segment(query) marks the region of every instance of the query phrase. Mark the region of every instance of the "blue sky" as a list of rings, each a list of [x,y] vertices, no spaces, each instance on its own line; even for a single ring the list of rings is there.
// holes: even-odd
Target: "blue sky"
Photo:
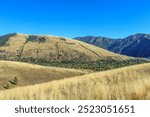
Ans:
[[[105,36],[115,38],[120,38],[125,37],[131,34],[140,33],[150,33],[150,0],[0,0],[0,35],[6,34],[8,33],[17,32],[29,34],[45,34],[62,36],[69,37],[83,36],[90,35],[101,36]]]

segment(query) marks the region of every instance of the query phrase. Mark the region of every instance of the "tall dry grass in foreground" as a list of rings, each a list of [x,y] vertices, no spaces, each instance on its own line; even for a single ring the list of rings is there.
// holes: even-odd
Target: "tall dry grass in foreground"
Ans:
[[[102,72],[96,73],[92,73],[88,75],[78,76],[80,77],[74,77],[70,79],[66,79],[58,81],[55,81],[48,83],[19,88],[9,90],[0,92],[0,99],[27,99],[25,100],[32,99],[43,99],[41,100],[48,99],[80,99],[84,100],[91,99],[110,99],[108,100],[117,99],[150,99],[150,64],[144,64],[142,65],[138,65],[130,67],[121,68],[119,69]]]

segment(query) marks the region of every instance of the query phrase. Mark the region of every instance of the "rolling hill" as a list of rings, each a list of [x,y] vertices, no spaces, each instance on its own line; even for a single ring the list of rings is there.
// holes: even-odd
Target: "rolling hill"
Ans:
[[[96,99],[102,99],[106,100],[106,99],[110,100],[115,99],[126,99],[131,100],[136,99],[140,100],[145,99],[150,99],[150,64],[144,64],[140,65],[137,65],[129,67],[126,67],[118,69],[101,72],[93,73],[85,75],[70,78],[57,81],[52,81],[52,82],[35,85],[23,87],[2,91],[0,91],[0,99],[17,99],[21,100],[38,99],[44,100],[51,99],[76,99],[83,99],[87,100]]]
[[[24,86],[36,84],[47,82],[55,80],[65,79],[70,77],[82,75],[88,73],[88,72],[84,70],[84,71],[72,69],[57,68],[53,67],[47,67],[31,64],[19,62],[4,61],[0,61],[0,90],[13,88],[21,86]]]
[[[28,35],[15,33],[6,35],[0,37],[0,99],[150,99],[149,88],[150,63],[117,69],[116,68],[142,63],[149,62],[146,60],[138,59],[114,53],[98,47],[76,40],[66,38],[62,37],[41,35]],[[100,72],[93,73],[95,71],[104,71]],[[45,67],[47,66],[57,66],[55,67]],[[67,68],[77,68],[75,69],[65,69]],[[12,62],[14,61],[22,61],[20,62]],[[89,70],[82,70],[87,69]],[[108,70],[113,69],[115,70]]]
[[[54,36],[40,35],[30,35],[17,33],[14,33],[6,35],[0,37],[0,60],[4,60],[15,61],[31,63],[40,65],[45,66],[49,66],[65,68],[84,69],[95,71],[102,71],[110,69],[116,68],[133,65],[148,62],[147,60],[142,60],[131,57],[125,56],[111,52],[106,50],[77,40],[61,37]]]
[[[75,38],[75,39],[91,44],[96,46],[101,47],[108,50],[119,54],[135,57],[149,58],[150,56],[150,35],[148,34],[136,33],[138,34],[128,36],[128,37],[121,39],[113,39],[105,37],[99,37],[101,36],[97,37],[93,36],[79,37]]]
[[[41,35],[28,35],[16,33],[11,33],[13,34],[3,35],[5,36],[0,36],[0,59],[8,60],[12,60],[31,61],[43,61],[52,62],[71,61],[94,61],[108,59],[120,60],[124,60],[129,59],[129,57],[113,53],[109,51],[105,50],[101,48],[96,47],[89,44],[84,43],[77,40],[70,39],[61,37]]]

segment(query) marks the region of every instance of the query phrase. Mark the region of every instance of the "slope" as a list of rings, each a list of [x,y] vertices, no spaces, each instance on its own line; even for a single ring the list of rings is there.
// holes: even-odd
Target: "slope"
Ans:
[[[128,37],[121,39],[114,39],[103,37],[88,36],[84,37],[78,37],[75,39],[82,41],[96,46],[101,47],[110,51],[124,55],[136,57],[143,57],[147,58],[150,57],[150,47],[149,49],[150,43],[150,35],[148,34],[136,33],[138,34],[128,36]]]
[[[53,82],[36,85],[26,87],[18,88],[6,91],[1,91],[0,94],[0,99],[52,99],[110,99],[108,100],[115,99],[130,99],[128,100],[137,99],[139,100],[144,99],[150,99],[150,64],[144,64],[140,65],[137,65],[129,67],[124,67],[124,68],[107,71],[94,73],[89,74],[77,77],[73,77],[73,78],[56,81],[53,81]]]
[[[37,65],[24,63],[20,62],[2,61],[0,61],[0,90],[4,89],[8,89],[16,87],[30,85],[47,82],[49,81],[58,80],[71,77],[73,76],[77,76],[82,75],[88,73],[87,71],[84,71],[72,69],[67,69],[51,67],[45,67]]]
[[[5,35],[0,37],[0,59],[8,60],[12,60],[31,61],[45,61],[49,62],[68,61],[94,61],[108,59],[120,60],[124,60],[129,59],[129,57],[116,54],[98,47],[75,40],[61,37],[41,35],[27,35],[15,33],[7,35]]]

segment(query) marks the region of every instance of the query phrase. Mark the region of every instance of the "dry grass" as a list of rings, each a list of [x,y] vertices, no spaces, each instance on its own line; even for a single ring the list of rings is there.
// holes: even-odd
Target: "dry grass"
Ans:
[[[47,67],[36,65],[19,62],[4,61],[0,61],[0,90],[4,89],[8,89],[20,86],[32,85],[35,84],[42,83],[55,80],[58,80],[71,77],[76,76],[82,75],[88,73],[87,71],[83,71],[79,70],[71,69],[58,68],[52,67]]]
[[[139,100],[146,99],[150,99],[150,64],[142,64],[144,65],[139,65],[128,67],[113,70],[102,72],[97,73],[93,73],[77,77],[74,77],[70,79],[66,79],[42,84],[13,89],[5,91],[1,91],[0,94],[0,99],[26,99],[24,100],[33,99],[43,99],[41,100],[50,99],[80,99],[82,100],[87,99],[102,99],[106,100],[106,99],[110,100],[115,99],[130,99],[128,100],[137,99],[141,99]]]
[[[71,61],[76,60],[85,61],[93,61],[111,58],[118,60],[124,60],[129,59],[129,57],[113,53],[98,47],[81,42],[76,40],[59,37],[53,36],[41,36],[35,35],[37,36],[31,35],[15,34],[17,35],[10,36],[6,44],[0,47],[0,56],[3,56],[7,58],[8,59],[16,59],[18,56],[20,60],[21,59],[30,59],[28,58],[44,60],[49,62],[54,61]],[[39,42],[38,39],[41,38],[45,39],[45,41],[43,42]]]

